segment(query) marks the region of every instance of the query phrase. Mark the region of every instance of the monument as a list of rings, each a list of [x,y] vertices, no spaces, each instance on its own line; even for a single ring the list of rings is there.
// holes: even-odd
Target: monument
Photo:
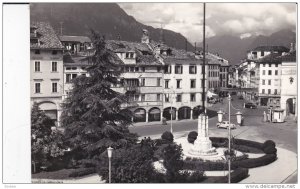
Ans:
[[[201,158],[201,156],[214,156],[218,154],[218,153],[214,147],[212,147],[212,143],[210,139],[209,140],[208,125],[208,117],[205,112],[204,114],[199,115],[198,120],[198,134],[197,138],[194,143],[194,144],[191,148],[188,153],[194,157],[198,157]]]

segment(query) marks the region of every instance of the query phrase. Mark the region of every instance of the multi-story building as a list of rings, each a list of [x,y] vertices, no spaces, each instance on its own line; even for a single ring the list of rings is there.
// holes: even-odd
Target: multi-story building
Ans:
[[[259,79],[260,77],[259,84],[259,90],[258,88],[259,94],[259,99],[260,105],[264,106],[273,107],[280,107],[281,82],[281,54],[277,53],[272,53],[256,61],[259,65]]]
[[[58,37],[55,33],[54,29],[47,23],[43,22],[37,22],[35,23],[31,23],[30,30],[30,71],[31,77],[30,81],[31,87],[31,103],[37,102],[41,110],[45,111],[45,113],[59,125],[59,119],[61,112],[61,106],[63,91],[63,47]]]
[[[266,56],[272,53],[277,53],[282,54],[284,52],[289,52],[289,49],[283,46],[260,46],[248,51],[247,55],[247,59],[250,60],[257,60]]]
[[[149,44],[149,40],[147,41],[143,41],[140,43],[136,42],[120,41],[115,41],[111,40],[107,42],[107,47],[116,53],[116,54],[120,59],[123,63],[123,72],[120,78],[123,84],[118,86],[112,86],[113,89],[121,93],[126,93],[129,97],[129,103],[122,106],[127,107],[131,109],[134,113],[134,122],[141,122],[158,121],[162,120],[163,100],[163,64],[156,58],[154,53]]]
[[[282,56],[281,75],[281,90],[280,88],[281,93],[280,106],[284,111],[283,113],[286,118],[292,117],[295,118],[297,117],[297,72],[296,55],[296,51],[292,51],[292,52],[284,56]]]
[[[202,81],[203,77],[202,72],[202,62],[201,57],[192,53],[186,52],[182,50],[178,50],[173,48],[168,50],[165,54],[163,51],[160,55],[164,62],[164,73],[163,77],[164,81],[164,87],[163,94],[164,92],[163,107],[163,116],[168,119],[171,119],[171,111],[172,113],[172,119],[192,119],[193,117],[197,117],[202,106],[202,96],[203,90]],[[209,65],[206,65],[205,75],[206,79],[209,73],[208,70]],[[205,82],[206,89],[207,91],[208,85],[207,79]]]

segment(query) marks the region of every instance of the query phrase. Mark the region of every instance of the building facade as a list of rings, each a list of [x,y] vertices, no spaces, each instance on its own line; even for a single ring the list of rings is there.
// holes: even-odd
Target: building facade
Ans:
[[[58,127],[60,124],[61,105],[63,92],[63,47],[58,37],[55,33],[53,28],[47,23],[43,22],[37,22],[31,24],[30,29],[30,73],[31,77],[30,81],[31,87],[31,101],[32,105],[34,102],[38,103],[40,109],[44,111],[55,123]]]
[[[280,106],[284,111],[283,113],[286,119],[292,118],[296,119],[297,117],[297,87],[298,87],[297,82],[297,72],[296,55],[296,51],[294,51],[282,57],[281,74],[281,93]]]

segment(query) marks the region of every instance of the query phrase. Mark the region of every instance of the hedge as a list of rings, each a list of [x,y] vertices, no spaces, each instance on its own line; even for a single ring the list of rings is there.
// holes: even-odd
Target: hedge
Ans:
[[[232,169],[235,169],[239,167],[246,168],[253,168],[267,165],[273,162],[277,159],[277,155],[275,154],[267,154],[263,156],[258,158],[245,159],[245,160],[231,162],[233,163],[231,165]]]
[[[189,143],[195,144],[194,143],[194,142],[197,138],[198,134],[196,131],[191,131],[188,135],[188,139],[187,139]]]
[[[161,139],[171,142],[173,142],[174,138],[173,134],[170,132],[169,131],[165,131],[161,136]]]
[[[231,183],[237,183],[246,178],[249,176],[248,171],[250,170],[243,168],[239,168],[231,172],[231,176],[230,179]],[[228,181],[228,177],[226,176],[219,176],[215,177],[211,176],[213,177],[208,177],[201,183],[227,183]]]
[[[80,168],[75,170],[69,174],[69,177],[79,177],[95,173],[96,171],[96,169],[94,168]]]

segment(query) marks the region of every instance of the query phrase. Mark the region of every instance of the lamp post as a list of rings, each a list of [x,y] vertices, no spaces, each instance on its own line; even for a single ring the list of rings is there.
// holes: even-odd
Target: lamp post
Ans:
[[[108,148],[107,149],[108,156],[109,160],[109,183],[111,183],[111,159],[113,150],[114,149],[110,147]]]
[[[229,152],[228,161],[228,183],[230,183],[231,173],[231,133],[230,118],[230,111],[231,101],[231,97],[229,93],[228,97],[228,101],[229,107],[228,112],[229,110],[228,117],[228,125],[229,123],[228,128],[228,152],[229,150],[228,154]]]

